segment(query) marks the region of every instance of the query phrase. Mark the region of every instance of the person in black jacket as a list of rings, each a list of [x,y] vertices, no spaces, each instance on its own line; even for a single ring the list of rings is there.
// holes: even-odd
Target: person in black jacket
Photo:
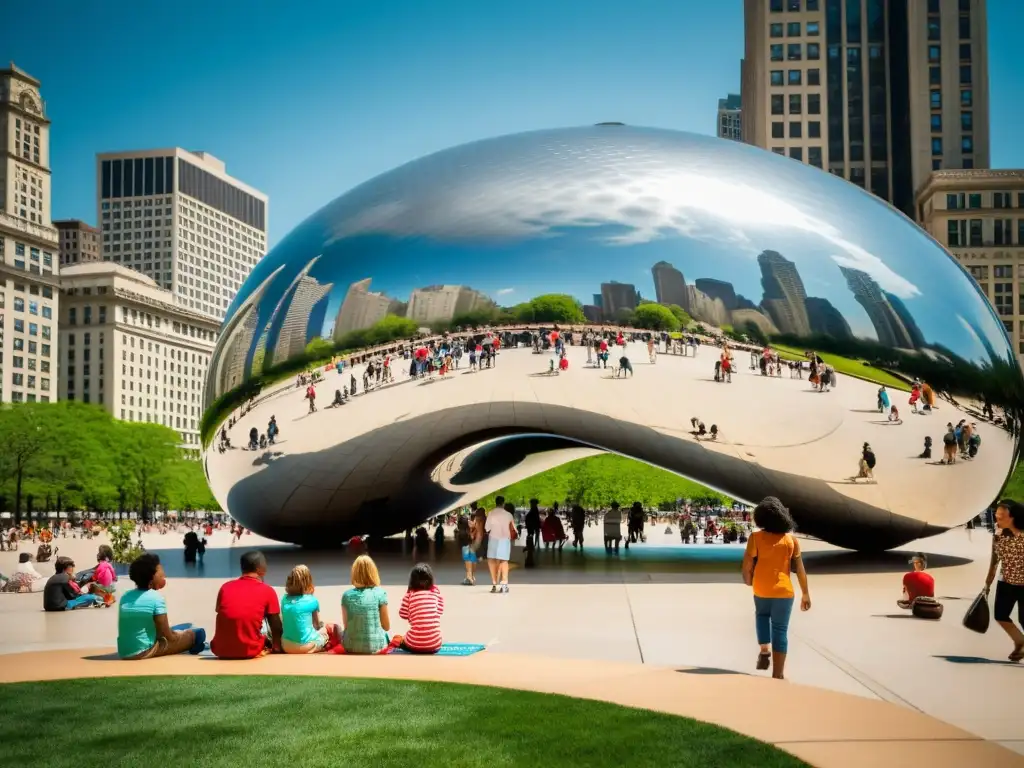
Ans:
[[[75,563],[70,557],[59,556],[55,562],[55,573],[47,582],[43,591],[43,603],[44,611],[55,612],[74,610],[78,608],[98,606],[103,605],[103,601],[99,596],[87,593],[82,593],[74,578]]]

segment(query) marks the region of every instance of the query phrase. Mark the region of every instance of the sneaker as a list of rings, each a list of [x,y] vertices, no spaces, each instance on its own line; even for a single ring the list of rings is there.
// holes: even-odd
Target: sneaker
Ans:
[[[473,583],[471,579],[467,578],[466,578],[462,581],[462,585],[464,585],[471,586]]]
[[[207,648],[206,639],[206,633],[204,629],[200,628],[194,630],[195,637],[194,646],[188,651],[192,655],[197,655],[203,652]]]
[[[492,593],[498,593],[498,586],[496,585],[492,585],[492,587],[490,591]]]
[[[509,590],[509,588],[508,584],[505,584],[501,585],[500,591],[505,594],[508,594]]]

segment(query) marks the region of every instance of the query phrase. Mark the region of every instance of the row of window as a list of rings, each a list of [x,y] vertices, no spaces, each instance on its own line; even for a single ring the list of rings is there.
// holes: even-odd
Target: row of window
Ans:
[[[770,0],[770,11],[773,13],[779,13],[784,11],[795,12],[800,12],[801,10],[814,11],[819,11],[819,0]]]
[[[952,247],[982,247],[988,245],[998,245],[1002,246],[1017,245],[1024,245],[1024,219],[1017,219],[1015,227],[1013,219],[996,219],[993,223],[991,240],[987,241],[983,234],[983,219],[952,219],[947,222],[947,246]],[[1016,228],[1016,241],[1013,237]]]
[[[769,26],[769,33],[771,38],[795,37],[800,37],[805,30],[807,37],[816,37],[820,36],[820,24],[816,21],[811,21],[807,22],[805,27],[799,22],[777,23],[771,23]]]
[[[966,210],[981,209],[985,207],[983,193],[946,193],[946,208],[950,210]],[[1009,209],[1013,207],[1013,192],[992,192],[992,208],[999,209]],[[1016,208],[1024,208],[1024,192],[1016,192]]]
[[[807,147],[807,163],[820,169],[823,167],[823,155],[822,148],[817,146]],[[790,157],[792,159],[804,162],[804,147],[791,147],[787,150],[783,147],[773,147],[772,151],[777,154]]]
[[[943,156],[945,149],[942,137],[936,136],[931,137],[931,153],[933,157],[939,157]],[[960,143],[960,150],[962,154],[973,154],[974,150],[973,140],[973,136],[961,136]]]
[[[804,58],[804,45],[800,43],[791,43],[787,44],[770,44],[770,60],[773,62],[792,61],[802,61]],[[816,61],[821,59],[821,47],[819,43],[806,43],[806,59],[810,61]]]
[[[29,314],[34,315],[40,315],[46,319],[52,319],[52,308],[48,305],[40,306],[39,301],[29,300],[27,304]],[[24,312],[26,309],[26,302],[23,298],[15,297],[13,303],[13,309],[17,312]]]
[[[37,389],[37,377],[31,374],[27,375],[15,372],[12,376],[12,385],[29,389]],[[51,379],[46,377],[42,377],[38,379],[38,388],[44,391],[49,391],[51,386]],[[12,392],[12,401],[20,402],[14,398],[17,393]],[[43,402],[49,402],[47,395]]]
[[[803,84],[803,76],[804,70],[798,69],[792,69],[788,70],[770,70],[770,84],[774,87],[781,87],[787,85],[798,86]],[[820,69],[816,68],[811,68],[806,70],[807,80],[807,85],[813,86],[817,86],[821,85]]]

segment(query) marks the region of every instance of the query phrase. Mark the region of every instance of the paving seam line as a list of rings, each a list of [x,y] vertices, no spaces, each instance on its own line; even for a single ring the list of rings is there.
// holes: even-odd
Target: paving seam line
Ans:
[[[807,639],[802,639],[805,644],[854,680],[886,702],[901,705],[921,713],[926,714],[921,708],[912,703],[842,659],[827,649]]]
[[[634,636],[636,643],[641,664],[645,664],[644,656],[640,639],[636,624],[636,621],[631,602],[629,590],[629,585],[623,578],[623,585],[631,622],[634,632]]]

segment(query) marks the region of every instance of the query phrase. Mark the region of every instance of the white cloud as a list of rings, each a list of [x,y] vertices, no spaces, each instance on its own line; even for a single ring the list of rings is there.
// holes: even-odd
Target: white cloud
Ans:
[[[495,291],[495,296],[502,296],[510,294],[516,291],[514,288],[508,287],[510,288],[503,288]]]

